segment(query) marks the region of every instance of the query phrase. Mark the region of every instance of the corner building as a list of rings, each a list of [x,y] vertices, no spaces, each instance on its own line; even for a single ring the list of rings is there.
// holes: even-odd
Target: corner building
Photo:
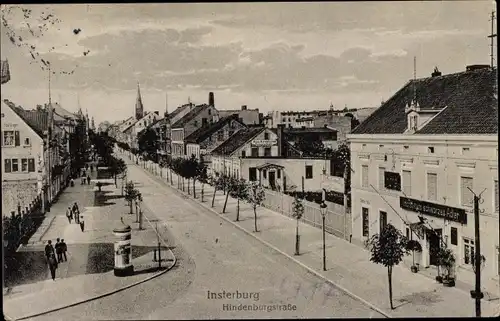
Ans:
[[[459,281],[474,285],[473,261],[475,250],[475,221],[473,209],[473,195],[468,188],[479,194],[484,190],[480,207],[480,222],[481,252],[486,259],[482,272],[482,284],[489,291],[497,294],[500,271],[499,240],[498,141],[498,103],[496,81],[496,69],[481,65],[467,66],[465,72],[443,75],[436,69],[431,77],[410,81],[353,131],[348,137],[351,149],[352,189],[352,242],[361,243],[381,230],[385,224],[390,223],[401,230],[404,235],[419,242],[424,250],[415,257],[422,270],[436,265],[434,250],[447,245],[455,254],[456,260],[455,275]],[[411,263],[411,255],[406,259]]]

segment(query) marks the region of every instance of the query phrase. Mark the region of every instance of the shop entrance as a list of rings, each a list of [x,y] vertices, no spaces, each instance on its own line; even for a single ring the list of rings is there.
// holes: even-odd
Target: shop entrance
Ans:
[[[436,229],[433,231],[428,229],[426,234],[429,247],[430,260],[429,264],[432,265],[437,266],[437,254],[440,248],[441,243],[442,229]]]

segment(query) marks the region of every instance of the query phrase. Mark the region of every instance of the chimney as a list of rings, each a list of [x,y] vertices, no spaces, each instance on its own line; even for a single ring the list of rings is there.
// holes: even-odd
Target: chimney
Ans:
[[[241,108],[242,112],[243,111],[247,110],[247,105],[242,105]]]
[[[284,150],[283,132],[285,125],[283,124],[278,124],[277,127],[277,137],[278,155],[279,157],[283,157],[285,156],[284,153],[283,148]]]
[[[211,92],[209,94],[209,100],[208,105],[211,106],[215,106],[214,99],[214,94],[215,93]]]
[[[432,72],[431,77],[437,77],[442,75],[442,73],[437,69],[439,68],[435,67],[433,73]]]

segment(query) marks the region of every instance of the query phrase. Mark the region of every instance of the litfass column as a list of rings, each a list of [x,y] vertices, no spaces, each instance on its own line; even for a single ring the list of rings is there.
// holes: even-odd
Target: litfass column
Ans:
[[[134,270],[132,263],[131,240],[131,227],[123,222],[123,218],[122,217],[120,226],[116,227],[113,231],[114,235],[116,236],[116,240],[114,246],[115,259],[114,272],[114,276],[128,276],[132,275]]]

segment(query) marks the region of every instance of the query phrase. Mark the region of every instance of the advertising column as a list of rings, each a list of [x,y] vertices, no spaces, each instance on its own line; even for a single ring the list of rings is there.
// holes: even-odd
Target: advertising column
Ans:
[[[133,274],[132,256],[131,247],[131,226],[124,224],[122,218],[121,225],[113,230],[114,235],[116,236],[116,240],[114,246],[114,258],[115,256],[114,275],[117,276],[128,276]]]

